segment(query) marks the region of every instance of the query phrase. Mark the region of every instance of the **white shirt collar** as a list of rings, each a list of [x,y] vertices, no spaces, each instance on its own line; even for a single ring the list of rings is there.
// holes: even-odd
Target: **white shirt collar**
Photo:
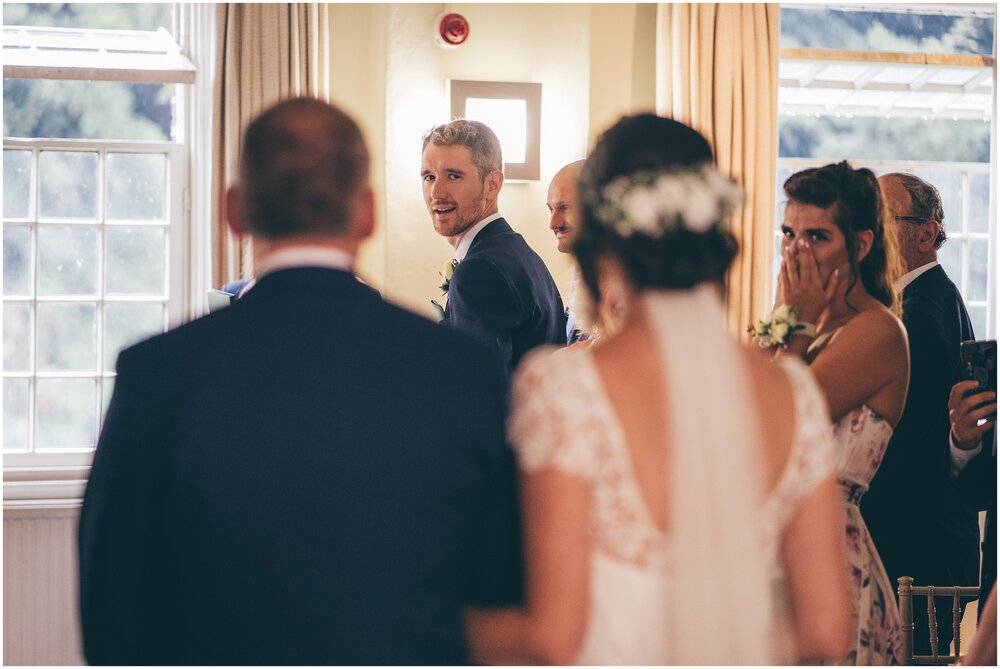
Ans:
[[[350,254],[345,251],[327,246],[311,245],[298,245],[281,248],[267,255],[258,261],[255,268],[255,273],[257,278],[278,270],[296,267],[320,267],[348,271],[352,271],[354,259]]]
[[[465,258],[474,239],[479,232],[490,223],[498,219],[502,216],[497,212],[479,222],[469,229],[462,238],[459,244],[456,248],[453,258],[460,262]]]
[[[914,269],[901,276],[894,282],[893,286],[896,291],[901,293],[908,285],[925,272],[940,264],[939,262],[935,260]]]

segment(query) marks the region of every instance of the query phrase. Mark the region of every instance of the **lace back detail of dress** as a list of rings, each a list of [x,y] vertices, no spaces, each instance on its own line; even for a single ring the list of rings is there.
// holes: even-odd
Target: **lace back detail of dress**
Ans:
[[[655,525],[646,508],[634,476],[621,429],[609,405],[588,348],[561,349],[553,355],[553,349],[529,354],[519,371],[513,403],[515,408],[510,427],[510,439],[517,446],[521,469],[530,472],[548,467],[587,479],[593,491],[592,524],[595,549],[607,556],[639,568],[665,569],[667,544],[665,536]]]

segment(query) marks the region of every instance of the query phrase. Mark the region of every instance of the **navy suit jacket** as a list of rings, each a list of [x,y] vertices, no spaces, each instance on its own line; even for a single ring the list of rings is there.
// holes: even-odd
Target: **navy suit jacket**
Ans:
[[[986,512],[986,518],[982,546],[982,562],[980,576],[980,597],[983,604],[995,584],[997,548],[996,521],[997,487],[996,430],[995,427],[982,437],[982,451],[965,466],[957,478],[957,485],[973,508]]]
[[[504,219],[500,218],[486,225],[475,237],[466,256],[455,269],[448,288],[448,299],[443,322],[482,341],[494,351],[504,375],[508,378],[526,352],[542,344],[566,345],[566,317],[561,298],[552,276],[541,259],[519,234],[513,231]]]
[[[467,664],[462,605],[510,605],[521,600],[519,529],[513,456],[503,436],[505,388],[489,351],[472,340],[387,303],[345,271],[297,267],[268,274],[234,305],[125,350],[118,359],[118,375],[87,487],[79,527],[81,613],[86,660],[93,664],[324,664]]]
[[[962,497],[952,480],[949,432],[948,399],[951,387],[962,378],[960,341],[974,339],[971,322],[960,294],[940,265],[925,272],[904,289],[903,317],[909,339],[911,374],[905,409],[867,494],[861,500],[862,513],[894,588],[900,575],[912,576],[919,585],[975,585],[978,579],[979,531],[976,511]]]

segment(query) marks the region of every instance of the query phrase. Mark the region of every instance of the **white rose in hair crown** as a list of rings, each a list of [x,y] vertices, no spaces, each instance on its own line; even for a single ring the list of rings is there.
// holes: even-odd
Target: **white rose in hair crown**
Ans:
[[[737,185],[717,172],[709,163],[666,171],[641,171],[614,179],[602,190],[600,200],[594,208],[594,215],[600,223],[624,237],[639,233],[656,239],[681,230],[701,234],[715,227],[724,228],[726,216],[742,203],[742,193]]]

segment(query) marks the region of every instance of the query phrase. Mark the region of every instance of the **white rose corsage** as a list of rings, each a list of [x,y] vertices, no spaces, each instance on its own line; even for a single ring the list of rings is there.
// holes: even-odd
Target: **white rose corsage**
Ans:
[[[816,325],[800,321],[795,308],[784,304],[777,307],[765,318],[759,321],[748,329],[756,339],[759,346],[765,348],[773,346],[786,347],[792,336],[799,334],[810,337],[816,337]]]

